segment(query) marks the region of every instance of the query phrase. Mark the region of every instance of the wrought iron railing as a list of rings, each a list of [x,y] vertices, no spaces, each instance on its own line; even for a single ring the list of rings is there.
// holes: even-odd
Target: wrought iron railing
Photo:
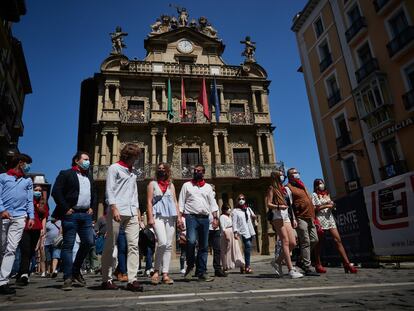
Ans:
[[[355,73],[358,83],[359,83],[373,72],[379,69],[379,66],[378,61],[376,58],[372,58],[369,60],[358,69]]]
[[[393,56],[414,40],[414,26],[408,26],[397,35],[387,44],[388,53],[391,58]]]
[[[332,57],[331,53],[328,53],[325,57],[320,63],[320,71],[321,73],[325,71],[332,63]]]
[[[366,23],[365,17],[361,16],[355,20],[350,27],[346,30],[345,34],[346,36],[347,42],[350,42],[358,33],[361,29],[367,26]]]
[[[345,132],[347,133],[344,133],[340,136],[336,138],[336,142],[338,150],[339,149],[341,149],[351,144],[351,137],[349,132]]]
[[[407,168],[406,162],[403,160],[399,160],[392,163],[386,165],[380,168],[380,173],[383,180],[405,173],[408,171]]]
[[[337,90],[333,92],[333,94],[329,97],[328,98],[328,107],[330,108],[334,106],[339,102],[340,102],[341,98],[340,90]]]

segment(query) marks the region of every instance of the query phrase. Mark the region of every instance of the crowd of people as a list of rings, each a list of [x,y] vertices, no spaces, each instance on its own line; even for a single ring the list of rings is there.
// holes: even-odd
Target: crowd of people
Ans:
[[[0,175],[0,222],[1,226],[0,273],[0,294],[13,294],[16,290],[9,285],[11,276],[16,276],[16,284],[24,286],[29,284],[30,274],[36,271],[43,276],[57,277],[59,272],[63,273],[63,290],[71,290],[73,285],[86,286],[84,272],[102,273],[102,290],[114,290],[120,287],[114,281],[127,282],[126,289],[135,292],[144,290],[138,279],[139,274],[149,276],[151,284],[174,284],[170,271],[172,252],[176,238],[180,249],[180,271],[186,281],[197,280],[207,282],[215,280],[207,272],[207,259],[210,246],[213,254],[214,277],[228,277],[228,271],[237,268],[244,274],[254,273],[251,264],[252,243],[256,234],[254,223],[257,217],[247,203],[248,198],[242,192],[238,195],[233,208],[227,203],[223,203],[220,214],[213,185],[204,180],[205,167],[200,164],[194,167],[193,178],[183,184],[178,195],[172,180],[171,169],[169,163],[159,163],[153,180],[148,183],[146,197],[146,212],[141,215],[138,198],[137,177],[132,167],[140,155],[139,146],[127,143],[120,153],[120,160],[108,168],[106,182],[106,211],[96,222],[92,219],[97,207],[96,187],[90,171],[90,161],[88,153],[80,151],[73,156],[71,168],[60,172],[53,186],[51,194],[57,206],[49,217],[46,191],[41,184],[36,184],[27,176],[32,160],[27,154],[16,154],[10,162],[8,171]],[[329,231],[341,256],[345,273],[356,273],[357,269],[350,263],[340,238],[332,212],[335,206],[322,179],[315,179],[313,193],[308,192],[296,168],[290,168],[286,175],[282,169],[272,172],[266,197],[267,217],[276,234],[275,257],[271,263],[277,278],[285,276],[295,279],[327,272],[321,262],[320,253],[323,234]],[[291,254],[298,245],[301,252],[294,266]],[[311,254],[313,250],[316,268],[312,269]],[[288,268],[287,276],[283,272],[283,264]],[[140,263],[145,256],[145,269]]]

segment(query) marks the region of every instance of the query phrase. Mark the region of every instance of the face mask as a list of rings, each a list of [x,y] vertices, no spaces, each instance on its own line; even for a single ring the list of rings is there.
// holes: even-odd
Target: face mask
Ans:
[[[299,173],[295,173],[294,175],[293,173],[293,178],[298,179],[300,179],[300,174]]]
[[[39,191],[34,191],[33,194],[35,198],[40,198],[41,196],[41,192]]]
[[[194,180],[202,180],[203,178],[203,173],[199,172],[194,172],[193,176]]]
[[[30,171],[31,167],[31,165],[27,163],[26,162],[22,168],[22,171],[26,174]]]
[[[283,183],[285,179],[285,177],[286,176],[283,175],[279,176],[280,182],[282,182]]]
[[[243,199],[240,199],[239,201],[239,205],[242,206],[247,202]]]
[[[79,168],[82,168],[84,170],[88,170],[90,166],[90,162],[89,160],[85,160],[80,163],[77,164],[81,167]]]
[[[319,190],[324,191],[325,189],[325,185],[323,184],[321,184],[318,186]]]
[[[166,172],[161,170],[158,170],[157,173],[157,178],[164,178],[166,176]]]

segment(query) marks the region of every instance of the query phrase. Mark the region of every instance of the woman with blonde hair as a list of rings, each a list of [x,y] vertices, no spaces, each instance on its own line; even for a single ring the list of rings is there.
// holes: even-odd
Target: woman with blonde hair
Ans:
[[[151,278],[151,282],[154,286],[160,283],[159,274],[162,273],[162,283],[171,285],[175,282],[168,276],[171,258],[172,244],[175,231],[176,222],[179,228],[181,227],[181,217],[179,209],[174,185],[171,181],[171,171],[170,166],[166,163],[160,163],[157,168],[156,177],[148,184],[147,191],[147,209],[148,225],[153,226],[157,240],[157,245],[155,253],[155,268],[154,273]]]
[[[293,228],[297,226],[296,220],[292,212],[292,217],[293,229],[292,226],[288,210],[290,204],[287,201],[287,191],[283,185],[285,176],[283,171],[279,170],[271,173],[271,184],[268,189],[267,198],[267,206],[272,212],[272,224],[276,231],[282,245],[282,251],[280,255],[271,262],[271,264],[275,269],[277,277],[283,277],[282,264],[283,258],[289,270],[289,277],[293,279],[304,277],[303,275],[295,270],[291,260],[290,253],[296,245],[296,240]]]

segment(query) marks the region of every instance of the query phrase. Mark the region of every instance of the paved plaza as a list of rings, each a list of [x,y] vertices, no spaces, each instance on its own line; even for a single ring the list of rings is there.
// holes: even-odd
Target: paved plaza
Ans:
[[[0,310],[102,310],[106,309],[117,310],[280,310],[334,310],[413,310],[414,300],[414,266],[409,264],[402,265],[400,269],[390,267],[374,269],[360,268],[357,275],[345,274],[342,268],[328,268],[328,273],[319,277],[307,277],[297,280],[291,280],[286,276],[282,279],[276,279],[269,264],[271,256],[253,256],[254,275],[241,275],[235,271],[226,278],[217,278],[211,283],[201,283],[197,281],[185,282],[178,272],[178,261],[174,261],[171,276],[176,280],[174,285],[151,286],[148,278],[139,278],[145,287],[143,293],[133,293],[125,290],[111,291],[100,291],[100,277],[96,275],[86,275],[87,288],[75,288],[70,292],[63,292],[60,288],[63,282],[60,277],[56,279],[32,277],[29,287],[17,287],[17,294],[13,296],[0,296]]]

